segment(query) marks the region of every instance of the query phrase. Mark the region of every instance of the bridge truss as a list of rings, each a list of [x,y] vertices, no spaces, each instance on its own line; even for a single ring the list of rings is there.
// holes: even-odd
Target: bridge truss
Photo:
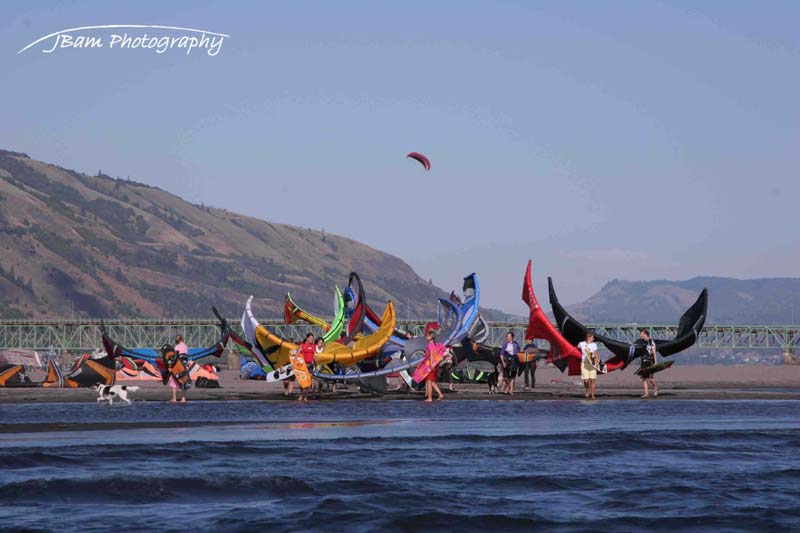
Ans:
[[[0,321],[0,349],[17,349],[90,351],[101,346],[100,320],[81,320],[42,320],[38,321],[12,320]],[[197,347],[213,345],[218,339],[219,331],[216,320],[133,319],[128,320],[106,320],[105,324],[111,336],[123,345],[132,348],[154,348],[173,341],[176,334],[181,334],[189,346]],[[703,349],[752,350],[775,350],[794,351],[800,344],[800,326],[735,326],[707,325],[701,333],[697,347]],[[627,324],[623,325],[600,324],[592,326],[599,334],[628,342],[636,340],[640,327],[649,327],[654,338],[669,339],[675,336],[676,326]],[[267,319],[260,322],[283,338],[302,339],[307,332],[320,334],[319,328],[300,324],[284,325],[282,319]],[[489,344],[497,346],[502,343],[507,332],[513,331],[517,339],[524,339],[525,323],[489,323]],[[398,321],[398,326],[417,335],[423,334],[425,320]],[[240,335],[239,319],[229,319],[232,326]]]

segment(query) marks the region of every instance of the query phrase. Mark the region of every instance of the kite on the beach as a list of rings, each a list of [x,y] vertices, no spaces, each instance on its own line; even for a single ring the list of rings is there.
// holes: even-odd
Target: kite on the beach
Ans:
[[[323,365],[316,367],[313,374],[316,379],[327,382],[355,383],[372,392],[386,392],[386,376],[397,373],[410,386],[412,382],[409,373],[422,361],[428,341],[424,336],[413,337],[407,332],[395,328],[379,353],[335,372]],[[464,278],[463,288],[464,292],[463,302],[453,294],[449,300],[440,298],[438,304],[438,322],[431,323],[437,328],[437,342],[450,346],[458,344],[468,337],[484,340],[488,334],[487,326],[478,313],[478,298],[479,292],[476,274],[471,274]],[[371,335],[383,328],[383,320],[367,303],[363,284],[357,272],[351,272],[347,285],[344,290],[344,298],[350,318],[347,333],[351,335]],[[326,329],[330,327],[324,319],[305,313],[299,318]]]
[[[407,158],[411,158],[419,162],[426,170],[430,172],[431,166],[430,160],[424,155],[420,153],[416,152],[410,152],[407,156]]]
[[[458,297],[453,290],[448,298],[458,306],[461,312],[461,324],[450,344],[451,345],[459,343],[468,338],[473,341],[480,343],[485,341],[488,337],[488,328],[485,322],[479,313],[480,289],[477,275],[473,273],[463,278],[462,291],[463,298]]]
[[[485,322],[478,312],[480,291],[476,273],[472,273],[464,278],[462,287],[463,295],[463,302],[453,291],[450,296],[450,301],[458,310],[460,323],[453,325],[448,321],[453,315],[449,305],[440,303],[438,307],[439,315],[438,325],[443,327],[442,331],[437,335],[437,341],[449,346],[459,344],[466,336],[481,343],[488,335],[488,329]],[[404,350],[405,345],[409,339],[408,333],[397,328],[383,349],[384,353],[391,353]],[[364,300],[365,316],[363,323],[363,330],[368,333],[373,332],[381,325],[381,320]],[[354,278],[357,282],[361,288],[361,281],[356,273],[351,273],[351,285]],[[359,293],[363,295],[363,289]],[[456,327],[453,331],[451,326]],[[423,335],[420,339],[424,339]]]
[[[100,356],[85,354],[77,360],[67,372],[62,372],[57,363],[51,358],[48,364],[48,375],[42,386],[53,388],[79,388],[83,387],[92,388],[99,384],[106,385],[114,385],[116,377],[116,363],[114,357],[99,352]]]
[[[379,364],[372,363],[375,370],[364,365],[355,365],[345,368],[343,373],[337,374],[314,371],[314,377],[323,381],[332,382],[355,383],[374,392],[385,392],[386,384],[386,377],[392,374],[398,374],[407,384],[411,385],[412,381],[408,372],[414,369],[423,360],[428,341],[425,337],[418,336],[405,340],[402,349],[391,354]],[[439,298],[439,317],[448,317],[443,322],[443,326],[437,331],[436,338],[445,341],[453,339],[461,324],[460,316],[460,309],[451,301]]]
[[[134,360],[141,360],[146,361],[152,364],[156,364],[163,359],[160,349],[132,349],[124,347],[111,338],[106,330],[105,326],[101,321],[101,332],[103,345],[107,353],[111,357],[128,357]],[[212,346],[201,348],[190,348],[188,355],[189,361],[195,361],[205,357],[211,356],[220,357],[222,354],[232,334],[230,327],[226,319],[221,316],[216,308],[212,306],[212,310],[219,322],[220,334],[219,341]]]
[[[53,357],[48,360],[48,372],[44,380],[40,382],[33,382],[25,374],[24,365],[14,365],[6,364],[0,365],[0,387],[33,387],[56,388],[71,388],[94,387],[99,384],[108,385],[113,385],[115,381],[115,363],[114,358],[109,356],[93,357],[88,354],[83,354],[72,366],[67,372],[63,372]]]
[[[23,364],[0,363],[0,387],[33,387],[38,385],[30,380],[30,378],[25,375],[25,368]]]
[[[344,299],[339,286],[335,286],[334,309],[334,317],[330,324],[323,319],[305,311],[296,304],[293,300],[290,293],[287,293],[284,306],[284,321],[288,326],[298,320],[310,323],[323,328],[324,332],[322,338],[325,343],[333,341],[339,340],[345,325],[345,308]]]
[[[351,272],[349,277],[348,284],[344,291],[345,313],[348,320],[345,329],[345,336],[339,341],[343,344],[347,344],[353,341],[357,335],[361,332],[366,316],[366,301],[364,288],[359,277],[355,272]],[[357,285],[353,287],[354,282]]]
[[[675,337],[670,340],[655,339],[657,352],[665,357],[676,354],[694,345],[697,340],[706,320],[708,301],[708,290],[704,288],[693,305],[681,316]],[[605,362],[608,371],[625,368],[634,360],[641,357],[646,353],[646,343],[640,339],[633,343],[625,342],[595,334],[595,341],[604,344],[615,356]],[[560,331],[568,341],[575,344],[584,339],[589,328],[583,325],[570,315],[558,301],[551,278],[548,279],[550,302],[556,322]]]
[[[365,294],[360,277],[356,272],[351,272],[349,278],[347,291],[351,298],[354,298],[354,303],[363,307],[364,315],[361,327],[361,331],[368,334],[377,331],[380,327],[382,323],[381,319],[377,313],[371,308],[365,298]],[[386,354],[392,354],[399,351],[403,351],[407,340],[412,336],[407,332],[396,327],[389,340],[383,347],[382,352]],[[358,289],[359,298],[353,290],[354,281]]]
[[[350,346],[339,341],[329,342],[325,344],[323,351],[317,353],[315,357],[315,365],[321,365],[335,363],[345,366],[352,365],[379,352],[394,330],[396,319],[393,303],[389,301],[383,315],[381,328],[371,335],[361,336]],[[251,306],[253,297],[251,295],[246,302],[242,323],[246,338],[246,343],[252,350],[262,364],[266,364],[281,371],[285,367],[291,364],[290,358],[292,350],[298,350],[298,345],[275,334],[258,322],[253,313]],[[280,375],[277,380],[284,379],[289,375]]]
[[[531,261],[529,260],[524,278],[522,299],[530,308],[529,321],[525,335],[526,340],[540,339],[547,340],[550,345],[550,351],[547,358],[547,362],[552,363],[562,371],[568,368],[568,375],[580,375],[581,353],[576,347],[577,342],[572,343],[568,340],[552,325],[539,304],[533,289],[531,278]]]

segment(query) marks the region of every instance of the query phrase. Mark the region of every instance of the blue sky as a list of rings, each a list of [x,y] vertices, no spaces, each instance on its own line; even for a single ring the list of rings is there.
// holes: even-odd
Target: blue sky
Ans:
[[[70,168],[146,181],[189,199],[268,219],[343,234],[401,257],[444,289],[456,288],[463,274],[479,272],[485,304],[521,313],[521,280],[528,257],[534,260],[535,283],[542,293],[545,275],[554,275],[564,302],[582,301],[611,279],[682,279],[699,275],[746,277],[797,276],[800,259],[800,237],[797,231],[800,155],[800,37],[796,28],[800,7],[798,2],[323,2],[5,2],[0,19],[0,60],[2,64],[0,146]],[[218,56],[127,50],[16,51],[37,38],[65,28],[101,24],[156,24],[200,28],[231,35]],[[429,174],[404,156],[411,150],[428,154],[434,166]]]

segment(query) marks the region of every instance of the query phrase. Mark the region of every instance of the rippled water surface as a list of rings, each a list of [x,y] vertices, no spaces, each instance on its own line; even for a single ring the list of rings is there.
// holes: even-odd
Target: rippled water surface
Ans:
[[[182,406],[141,402],[129,407],[80,404],[0,405],[0,482],[0,528],[92,531],[119,530],[366,531],[530,530],[536,528],[584,531],[617,530],[763,530],[800,529],[800,401],[659,401],[549,402],[448,401],[431,405],[416,401],[345,401],[307,404],[255,402],[198,402]],[[9,424],[41,423],[42,432],[8,432]],[[136,427],[156,422],[169,423],[171,427]]]

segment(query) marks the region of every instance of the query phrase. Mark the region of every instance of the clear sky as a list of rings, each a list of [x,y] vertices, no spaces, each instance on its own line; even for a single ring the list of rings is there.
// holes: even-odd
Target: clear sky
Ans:
[[[521,313],[521,280],[528,257],[534,260],[535,283],[543,294],[545,275],[554,275],[564,302],[582,301],[612,279],[682,279],[699,275],[746,277],[797,276],[800,253],[798,164],[800,160],[800,1],[620,2],[473,2],[461,0],[444,2],[4,2],[0,11],[0,146],[70,168],[140,180],[200,202],[267,219],[341,233],[401,257],[444,289],[457,288],[463,275],[478,271],[485,304]],[[136,50],[18,50],[39,37],[65,28],[105,24],[155,24],[198,28],[230,35],[217,56]],[[428,154],[433,166],[429,173],[404,156],[411,150]]]

